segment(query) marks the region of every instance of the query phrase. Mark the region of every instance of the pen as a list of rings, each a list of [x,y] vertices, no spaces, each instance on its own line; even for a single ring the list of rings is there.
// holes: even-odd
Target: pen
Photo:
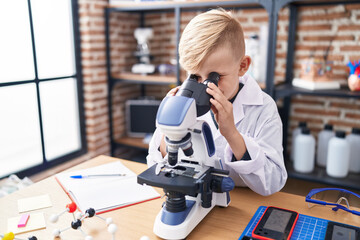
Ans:
[[[74,175],[69,177],[79,179],[84,178],[99,177],[109,177],[113,176],[111,177],[116,176],[126,176],[126,174],[97,174],[95,175]]]

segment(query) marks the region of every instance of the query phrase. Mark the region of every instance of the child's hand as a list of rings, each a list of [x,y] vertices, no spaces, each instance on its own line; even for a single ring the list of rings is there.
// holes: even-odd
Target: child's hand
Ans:
[[[181,86],[178,86],[172,89],[167,93],[166,97],[173,96],[175,96],[180,87]]]
[[[215,116],[215,120],[216,120],[219,127],[220,133],[226,138],[230,137],[234,132],[235,131],[237,132],[234,122],[233,110],[233,106],[231,102],[227,99],[221,91],[214,83],[210,83],[208,86],[207,90],[206,90],[208,94],[210,94],[213,98],[210,99],[211,104],[212,104],[211,108]]]

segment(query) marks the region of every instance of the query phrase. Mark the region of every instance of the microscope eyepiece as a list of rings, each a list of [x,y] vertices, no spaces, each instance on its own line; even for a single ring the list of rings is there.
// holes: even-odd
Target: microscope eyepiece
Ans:
[[[198,77],[194,74],[190,74],[189,78],[188,79],[188,80],[193,81],[199,82],[198,81]]]
[[[220,75],[216,72],[211,72],[208,76],[208,77],[204,82],[200,83],[198,82],[198,78],[196,75],[192,74],[184,81],[176,95],[177,96],[182,96],[192,98],[194,98],[196,102],[197,114],[198,117],[201,116],[210,110],[211,106],[210,100],[211,96],[207,93],[206,94],[207,85],[211,82],[218,86],[218,82],[220,78]]]
[[[208,77],[204,82],[205,85],[209,85],[207,84],[211,82],[213,83],[217,86],[218,86],[218,82],[220,78],[220,75],[216,72],[211,72]]]

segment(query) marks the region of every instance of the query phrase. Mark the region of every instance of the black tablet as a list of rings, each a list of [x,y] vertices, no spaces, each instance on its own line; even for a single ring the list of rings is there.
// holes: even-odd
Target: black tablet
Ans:
[[[269,206],[265,211],[252,233],[252,237],[263,239],[272,239],[279,240],[290,239],[292,233],[299,215],[297,212],[285,209]]]
[[[360,239],[360,228],[357,227],[344,224],[335,222],[328,222],[328,224],[326,232],[325,240],[356,240]]]

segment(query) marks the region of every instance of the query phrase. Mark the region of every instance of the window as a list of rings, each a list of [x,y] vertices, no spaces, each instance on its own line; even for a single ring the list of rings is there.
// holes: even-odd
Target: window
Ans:
[[[81,70],[79,43],[77,0],[17,0],[17,1],[0,1],[0,154],[0,178],[16,172],[20,177],[33,173],[83,154],[86,150]]]

